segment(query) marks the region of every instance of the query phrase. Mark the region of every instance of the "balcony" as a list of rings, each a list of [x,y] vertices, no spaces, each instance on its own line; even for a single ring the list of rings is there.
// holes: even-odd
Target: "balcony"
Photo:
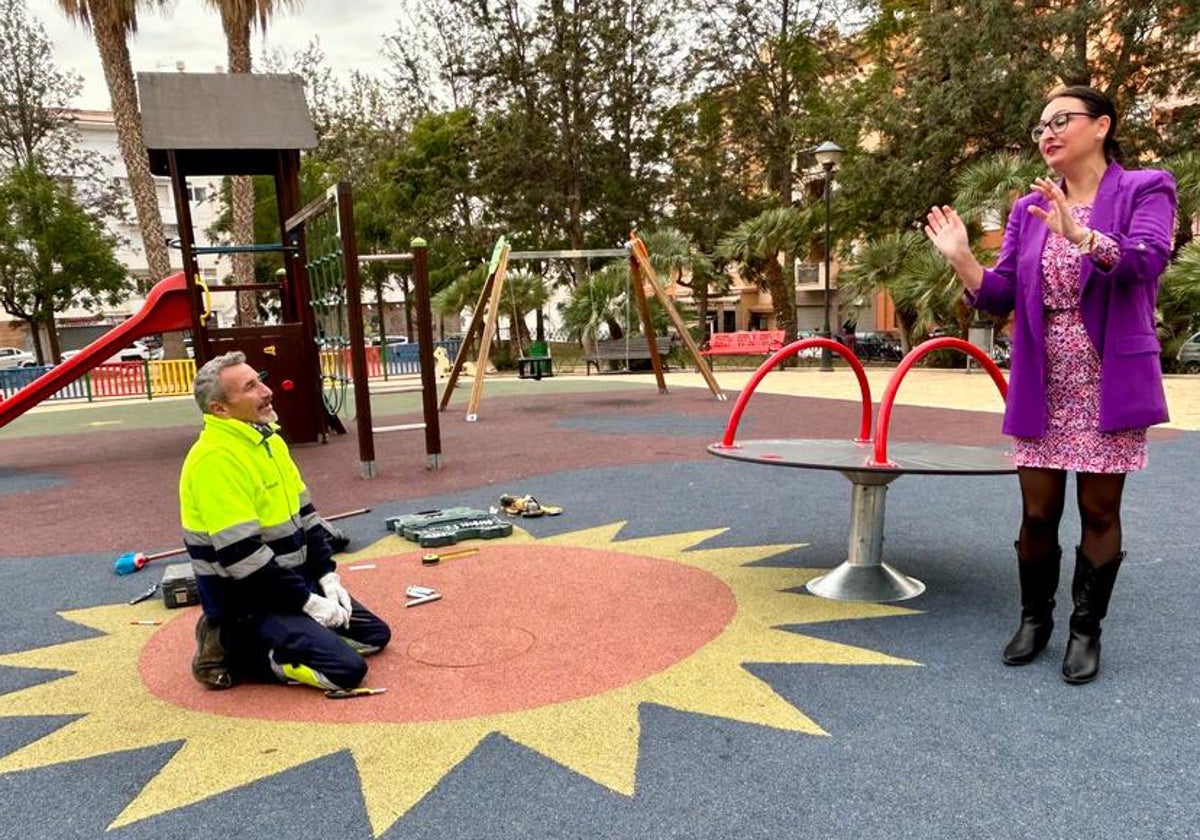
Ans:
[[[824,265],[819,263],[808,263],[797,260],[795,264],[795,283],[797,292],[824,291]],[[833,265],[832,270],[830,289],[836,289],[837,266]]]

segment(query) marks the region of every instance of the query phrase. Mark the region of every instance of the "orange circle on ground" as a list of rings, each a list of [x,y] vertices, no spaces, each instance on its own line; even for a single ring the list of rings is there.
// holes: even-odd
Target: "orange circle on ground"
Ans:
[[[451,720],[524,710],[599,694],[656,674],[685,659],[717,636],[735,615],[737,605],[728,585],[701,569],[669,560],[609,551],[530,543],[521,545],[483,544],[479,553],[430,566],[421,565],[421,552],[371,560],[377,568],[355,572],[341,569],[346,588],[390,625],[394,636],[387,650],[370,658],[366,686],[388,688],[385,694],[339,701],[329,700],[313,688],[242,684],[230,691],[208,692],[190,675],[195,607],[163,627],[145,644],[138,667],[148,690],[168,703],[201,712],[258,719],[324,722],[405,722]],[[405,609],[405,589],[413,584],[437,588],[443,599]]]

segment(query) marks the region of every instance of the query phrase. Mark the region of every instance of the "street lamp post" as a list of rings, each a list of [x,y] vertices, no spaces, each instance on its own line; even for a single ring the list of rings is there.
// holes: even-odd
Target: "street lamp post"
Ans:
[[[831,141],[827,141],[812,150],[817,161],[824,170],[824,232],[825,236],[824,259],[824,310],[823,337],[827,339],[832,337],[830,317],[831,231],[830,221],[831,213],[831,190],[833,173],[836,169],[845,151]],[[833,371],[832,352],[827,348],[822,348],[820,371]]]

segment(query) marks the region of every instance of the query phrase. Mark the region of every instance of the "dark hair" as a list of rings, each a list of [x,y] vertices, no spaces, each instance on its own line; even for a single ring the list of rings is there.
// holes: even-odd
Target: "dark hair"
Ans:
[[[1082,102],[1087,113],[1093,117],[1107,116],[1111,120],[1104,140],[1104,154],[1108,161],[1121,161],[1123,154],[1120,144],[1116,137],[1118,119],[1115,106],[1109,97],[1097,89],[1083,85],[1061,87],[1054,90],[1047,96],[1044,105],[1056,99],[1066,97],[1075,98]]]

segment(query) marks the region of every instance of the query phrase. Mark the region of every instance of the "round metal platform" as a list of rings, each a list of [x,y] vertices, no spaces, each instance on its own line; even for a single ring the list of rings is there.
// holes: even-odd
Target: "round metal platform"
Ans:
[[[833,570],[808,582],[806,588],[813,594],[831,599],[879,602],[890,602],[915,597],[925,590],[924,584],[895,570],[882,560],[883,531],[887,485],[906,473],[934,475],[996,475],[1016,472],[1008,455],[1003,451],[978,447],[920,442],[888,443],[888,464],[875,464],[873,443],[833,439],[748,440],[728,446],[714,443],[706,448],[713,455],[743,462],[842,472],[852,483],[851,521],[848,559]]]

